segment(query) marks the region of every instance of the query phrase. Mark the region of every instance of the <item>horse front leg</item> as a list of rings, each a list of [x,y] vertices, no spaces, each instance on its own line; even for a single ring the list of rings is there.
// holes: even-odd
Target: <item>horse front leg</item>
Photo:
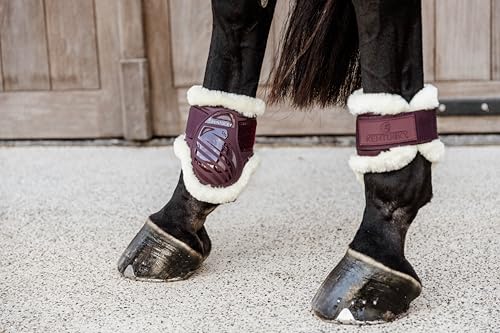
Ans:
[[[356,13],[358,28],[363,89],[352,94],[348,101],[350,112],[357,116],[357,155],[351,158],[350,166],[364,183],[365,195],[365,208],[361,224],[344,257],[324,281],[313,301],[313,310],[320,318],[348,323],[381,322],[394,320],[404,314],[409,308],[410,303],[421,293],[421,281],[404,255],[405,237],[420,208],[430,201],[432,196],[431,163],[437,161],[444,152],[444,147],[437,137],[435,109],[438,105],[437,88],[423,85],[421,29],[421,0],[352,0]]]
[[[188,101],[191,106],[185,133],[175,140],[174,151],[181,162],[182,171],[176,188],[169,202],[159,211],[153,214],[132,241],[119,260],[118,268],[124,277],[138,280],[173,281],[187,278],[199,267],[211,252],[211,242],[203,225],[208,215],[220,204],[234,201],[245,187],[259,162],[253,151],[256,126],[256,117],[264,113],[265,103],[255,97],[268,36],[276,1],[236,0],[212,0],[213,22],[212,37],[203,86],[194,86],[188,90]]]

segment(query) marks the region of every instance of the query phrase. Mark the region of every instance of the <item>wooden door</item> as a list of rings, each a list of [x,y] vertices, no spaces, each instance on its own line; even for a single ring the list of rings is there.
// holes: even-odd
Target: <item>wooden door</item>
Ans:
[[[440,90],[440,98],[447,99],[500,99],[500,0],[422,0],[423,12],[424,67],[426,81],[437,85]],[[168,110],[173,121],[168,129],[163,123],[155,127],[155,134],[160,135],[170,135],[182,132],[188,108],[185,93],[189,87],[202,81],[210,40],[212,18],[209,1],[187,0],[168,0],[169,8],[168,20],[171,27],[170,43],[171,47],[172,66],[169,84],[177,92],[178,108],[174,106]],[[352,134],[354,130],[354,118],[344,110],[331,108],[326,110],[314,109],[309,112],[297,112],[285,104],[269,107],[267,114],[259,119],[258,134],[269,135],[287,135]],[[500,132],[500,116],[463,116],[441,117],[439,121],[440,131],[444,133],[491,132]],[[265,84],[289,8],[289,1],[278,0],[261,78],[260,96],[265,96]]]
[[[123,137],[129,139],[148,139],[152,136],[175,136],[184,130],[188,107],[184,96],[189,87],[202,81],[210,41],[212,18],[209,0],[0,0],[0,139],[45,138],[92,138]],[[500,99],[500,0],[423,0],[424,67],[427,81],[438,85],[442,99]],[[355,119],[342,109],[314,109],[309,112],[298,112],[285,104],[269,107],[267,114],[259,119],[258,134],[281,135],[353,134]],[[500,132],[500,116],[439,117],[441,133]],[[259,96],[265,96],[267,80],[286,19],[290,1],[278,0],[261,78]]]
[[[120,96],[120,48],[117,17],[118,9],[118,2],[114,0],[0,0],[0,138],[90,138],[123,136],[123,129]]]
[[[438,86],[443,103],[455,99],[465,101],[470,100],[477,101],[470,104],[471,112],[478,115],[462,116],[443,116],[438,119],[438,124],[441,132],[448,133],[500,133],[500,65],[500,0],[423,0],[424,6],[424,22],[427,52],[424,61],[426,65],[426,78]],[[482,110],[481,106],[489,103],[493,107]]]

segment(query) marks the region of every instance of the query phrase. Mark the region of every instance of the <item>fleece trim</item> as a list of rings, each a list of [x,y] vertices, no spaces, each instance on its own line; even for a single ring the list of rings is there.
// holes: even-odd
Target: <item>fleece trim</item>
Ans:
[[[195,198],[200,201],[215,204],[221,204],[235,201],[239,195],[244,189],[248,183],[252,174],[255,172],[259,164],[260,160],[258,156],[254,154],[247,162],[244,167],[241,175],[237,182],[227,187],[215,187],[203,184],[199,181],[194,172],[192,166],[191,150],[185,140],[185,135],[181,135],[175,139],[173,147],[175,155],[180,159],[184,183],[188,192]]]
[[[188,103],[192,106],[214,106],[212,107],[221,106],[233,110],[248,118],[254,118],[263,115],[265,112],[265,102],[258,98],[221,91],[207,89],[199,85],[194,85],[187,92],[187,97]]]
[[[445,147],[439,138],[425,144],[403,146],[399,147],[394,147],[375,156],[364,156],[354,155],[349,158],[349,165],[356,175],[357,179],[362,181],[364,173],[379,173],[393,171],[401,169],[413,161],[418,152],[428,160],[433,163],[437,163],[443,158],[445,151]]]
[[[350,112],[356,116],[369,113],[379,115],[393,115],[422,110],[429,110],[439,107],[438,92],[436,87],[427,83],[421,90],[417,92],[409,103],[402,97],[396,94],[380,93],[364,93],[362,89],[355,91],[348,99],[347,104]],[[438,138],[430,142],[422,144],[394,147],[375,156],[363,156],[355,155],[350,157],[349,164],[359,180],[363,181],[363,174],[368,173],[380,173],[398,170],[409,164],[416,156],[419,151],[427,160],[433,163],[438,162],[444,155],[444,145]]]
[[[427,110],[436,108],[439,106],[438,91],[436,87],[427,83],[419,92],[417,92],[409,103],[402,97],[396,94],[382,93],[364,93],[363,89],[359,89],[352,93],[347,102],[348,110],[354,115],[360,115],[370,113],[378,115],[391,115],[422,110]]]

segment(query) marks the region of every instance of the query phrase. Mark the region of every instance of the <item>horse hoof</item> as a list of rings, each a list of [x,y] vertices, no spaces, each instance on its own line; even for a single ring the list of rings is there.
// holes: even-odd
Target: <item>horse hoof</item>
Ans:
[[[312,310],[320,319],[346,324],[374,324],[392,321],[402,316],[408,311],[410,302],[414,300],[421,292],[421,284],[414,277],[389,268],[367,256],[348,248],[346,255],[328,276],[319,289],[312,302]]]
[[[148,220],[126,249],[119,260],[118,265],[118,269],[122,276],[135,280],[159,282],[165,282],[181,280],[188,278],[202,263],[205,258],[186,244],[170,235]]]

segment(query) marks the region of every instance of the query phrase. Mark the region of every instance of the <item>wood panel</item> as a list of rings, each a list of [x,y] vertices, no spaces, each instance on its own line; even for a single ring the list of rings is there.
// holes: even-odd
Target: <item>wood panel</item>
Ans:
[[[120,96],[120,49],[117,19],[118,11],[117,0],[95,0],[95,8],[97,32],[99,47],[99,62],[102,66],[101,77],[101,89],[93,90],[50,91],[42,92],[6,92],[0,93],[0,139],[25,139],[66,138],[70,139],[81,138],[100,138],[123,137],[123,129]]]
[[[95,91],[82,92],[28,92],[0,93],[0,103],[2,110],[0,118],[0,138],[5,139],[34,138],[42,139],[59,138],[90,138],[107,136],[102,133],[101,128],[106,125],[101,122],[100,114],[108,112],[101,102],[100,92]]]
[[[277,1],[277,3],[273,19],[273,33],[276,40],[277,41],[281,40],[281,38],[285,32],[287,20],[291,10],[291,6],[293,6],[293,2],[287,1]]]
[[[275,63],[278,61],[280,55],[279,50],[282,37],[285,29],[291,3],[287,1],[277,1],[269,36],[262,68],[261,76],[259,81],[260,85],[265,85],[269,83],[269,79]]]
[[[144,38],[142,12],[142,0],[120,0],[119,6],[120,38],[121,51],[122,59],[144,58],[145,56]]]
[[[435,0],[422,0],[422,33],[423,51],[423,55],[424,75],[425,81],[433,81],[435,77]]]
[[[273,27],[271,27],[267,42],[265,53],[262,65],[261,70],[259,81],[259,85],[264,85],[268,84],[273,66],[274,61],[276,54],[275,49],[276,51],[276,46],[278,42],[275,38],[273,31]]]
[[[201,83],[203,80],[210,44],[212,25],[212,13],[210,1],[186,0],[170,0],[170,15],[172,36],[173,54],[173,63],[175,83],[175,87],[185,87]],[[285,6],[285,1],[279,1],[276,10],[277,14],[274,18],[269,37],[260,77],[260,84],[266,84],[273,65],[276,50],[279,39],[279,32],[283,24],[283,15],[278,14],[284,11]]]
[[[174,85],[174,81],[172,63],[172,48],[175,47],[172,43],[170,31],[170,21],[168,0],[148,0],[143,2],[144,20],[144,26],[146,42],[146,50],[149,66],[151,109],[152,113],[153,131],[155,135],[175,135],[179,133],[184,125],[180,123],[179,111],[177,101],[177,93]]]
[[[442,98],[500,98],[500,81],[443,81],[441,82],[433,82],[433,84],[437,86],[439,90],[439,97]]]
[[[269,82],[270,76],[273,69],[275,63],[278,59],[279,55],[279,45],[281,40],[282,34],[288,15],[289,2],[285,1],[277,1],[277,2],[272,22],[269,34],[264,58],[260,77],[259,82],[260,85],[267,85]]]
[[[438,0],[436,4],[436,17],[440,19],[436,20],[436,80],[490,80],[490,44],[491,32],[490,28],[491,0]]]
[[[170,13],[173,60],[174,80],[176,87],[185,87],[202,82],[209,50],[211,36],[212,16],[211,5],[210,1],[188,0],[170,0]]]
[[[3,22],[0,39],[4,89],[7,91],[26,90],[50,90],[48,57],[47,56],[47,46],[43,0],[3,0]]]
[[[93,0],[46,0],[47,25],[50,61],[50,71],[53,90],[95,89],[99,89],[99,74],[97,53],[96,28]]]
[[[99,137],[123,135],[122,116],[120,98],[120,48],[119,33],[117,21],[118,3],[114,0],[94,0],[95,4],[95,15],[97,30],[98,56],[101,95],[100,108],[104,111],[99,113]]]
[[[477,116],[473,117],[469,116],[448,116],[446,117],[438,117],[438,129],[440,134],[481,133],[500,133],[500,116]]]
[[[143,58],[134,60],[124,61],[121,62],[121,77],[122,104],[124,131],[124,138],[131,140],[147,140],[151,138],[151,121],[149,103],[149,82],[147,60]]]
[[[147,140],[152,137],[151,124],[149,78],[148,61],[146,57],[144,38],[142,0],[119,0],[119,18],[121,61],[121,76],[120,80],[121,88],[121,94],[124,134],[125,139],[130,140]]]
[[[0,0],[0,35],[2,30],[3,32],[3,25],[5,14],[5,6],[6,0]],[[2,59],[2,54],[1,37],[0,40],[0,92],[3,91],[4,87],[3,86],[3,78]]]
[[[3,82],[3,73],[2,62],[1,55],[2,51],[1,42],[0,44],[0,91],[1,93],[4,89]],[[0,26],[0,32],[1,30],[1,24]]]
[[[500,80],[500,0],[492,0],[492,50],[491,54],[492,60],[492,79],[496,80]]]
[[[268,107],[265,115],[259,118],[257,132],[258,135],[336,135],[353,134],[355,127],[355,119],[347,110],[340,108],[314,108],[309,111],[296,111],[286,104],[274,105]]]

